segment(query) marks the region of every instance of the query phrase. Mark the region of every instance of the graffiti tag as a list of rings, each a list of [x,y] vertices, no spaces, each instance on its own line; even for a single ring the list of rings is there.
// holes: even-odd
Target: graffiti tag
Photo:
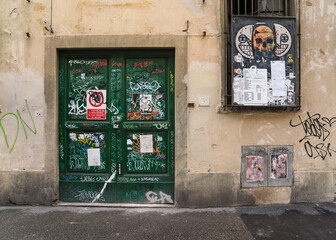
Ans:
[[[305,150],[308,156],[312,158],[316,158],[320,157],[323,160],[325,160],[327,156],[332,156],[332,154],[336,152],[332,147],[330,142],[326,142],[329,138],[331,134],[332,127],[336,122],[336,117],[329,118],[320,116],[322,114],[315,114],[311,115],[308,111],[305,119],[303,119],[299,115],[299,123],[293,123],[291,119],[290,124],[291,127],[301,127],[305,135],[299,140],[300,143],[303,142]],[[312,142],[314,139],[318,143]]]

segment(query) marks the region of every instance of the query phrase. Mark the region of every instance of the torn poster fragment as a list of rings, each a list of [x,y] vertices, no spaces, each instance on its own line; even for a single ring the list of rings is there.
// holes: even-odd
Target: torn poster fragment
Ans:
[[[100,151],[100,149],[96,148],[94,149],[87,149],[88,155],[88,166],[101,166]]]
[[[72,141],[77,141],[77,137],[76,133],[69,133],[69,136]]]
[[[263,157],[259,156],[247,156],[246,159],[246,180],[247,182],[251,182],[264,181],[264,161]]]
[[[288,170],[287,171],[288,165],[288,159],[287,154],[273,154],[275,155],[271,155],[271,169],[270,178],[273,179],[286,179]]]

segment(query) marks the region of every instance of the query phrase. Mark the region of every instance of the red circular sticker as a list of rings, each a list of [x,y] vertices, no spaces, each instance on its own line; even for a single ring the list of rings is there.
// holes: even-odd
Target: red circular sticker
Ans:
[[[88,93],[90,94],[89,99],[89,103],[94,107],[99,107],[103,104],[104,100],[104,98],[102,92],[96,92],[92,91],[94,92]]]

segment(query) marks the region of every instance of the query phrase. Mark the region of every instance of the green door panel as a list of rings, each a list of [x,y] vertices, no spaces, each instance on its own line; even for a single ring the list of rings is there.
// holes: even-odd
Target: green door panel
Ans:
[[[166,120],[166,97],[168,84],[166,70],[166,59],[126,59],[126,98],[127,120]]]
[[[81,51],[64,51],[60,53],[59,72],[59,134],[60,200],[71,202],[101,202],[174,204],[174,150],[175,146],[174,123],[174,52],[170,50],[155,50],[95,51],[91,50]]]
[[[68,166],[68,172],[108,172],[109,163],[109,159],[107,146],[106,139],[108,139],[107,133],[101,132],[69,132],[68,145],[68,159],[69,157]]]
[[[168,146],[167,137],[167,133],[162,132],[152,133],[154,132],[138,133],[126,133],[126,170],[127,173],[167,173],[168,164],[167,159],[167,144]]]
[[[67,105],[68,113],[68,120],[85,120],[87,112],[87,91],[96,89],[105,90],[107,89],[108,80],[107,77],[107,59],[83,59],[76,58],[68,60],[68,107]]]

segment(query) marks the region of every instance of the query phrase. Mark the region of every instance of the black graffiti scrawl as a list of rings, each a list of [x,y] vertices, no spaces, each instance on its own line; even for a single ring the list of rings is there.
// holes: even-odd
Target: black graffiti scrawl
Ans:
[[[308,111],[306,118],[301,118],[301,116],[298,116],[298,120],[290,121],[290,127],[301,127],[303,131],[304,135],[299,141],[299,143],[303,143],[304,148],[307,154],[311,158],[320,158],[324,161],[328,156],[331,157],[336,154],[336,145],[330,142],[330,137],[334,126],[336,126],[336,117],[332,117],[330,118],[321,116],[321,114],[317,113],[312,115]]]

